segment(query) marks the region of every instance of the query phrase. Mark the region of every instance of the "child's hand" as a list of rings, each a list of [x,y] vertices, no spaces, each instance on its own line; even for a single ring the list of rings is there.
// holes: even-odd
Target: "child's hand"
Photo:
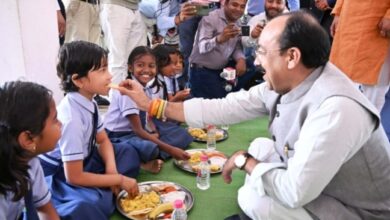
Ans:
[[[186,160],[190,159],[190,154],[181,149],[176,147],[172,147],[172,148],[168,153],[174,158],[178,160]]]
[[[159,138],[159,133],[158,132],[154,132],[149,134],[157,138],[158,140]]]
[[[175,96],[179,97],[177,99],[181,101],[184,101],[190,94],[190,89],[183,89],[185,90],[178,91]]]
[[[139,193],[138,185],[136,180],[132,178],[127,177],[122,175],[122,179],[121,183],[120,188],[124,190],[128,193],[128,197],[131,199],[138,195]]]

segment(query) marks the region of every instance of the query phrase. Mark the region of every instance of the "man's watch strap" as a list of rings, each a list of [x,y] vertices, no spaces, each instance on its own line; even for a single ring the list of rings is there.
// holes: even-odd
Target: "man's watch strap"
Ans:
[[[249,159],[249,158],[253,158],[253,156],[247,152],[243,154],[245,157],[246,158],[244,164],[238,169],[243,170],[244,169]]]

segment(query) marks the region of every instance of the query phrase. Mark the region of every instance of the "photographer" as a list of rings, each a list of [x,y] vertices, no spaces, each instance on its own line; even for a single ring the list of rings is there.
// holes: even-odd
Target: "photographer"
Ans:
[[[249,20],[248,24],[250,27],[250,36],[243,36],[241,40],[244,47],[257,47],[257,42],[260,35],[265,25],[272,19],[280,14],[288,12],[288,9],[287,9],[285,0],[266,0],[264,3],[264,7],[265,11],[253,17]]]
[[[191,3],[186,0],[161,0],[157,8],[156,17],[160,36],[165,37],[169,29],[173,28],[177,28],[177,32],[179,33],[180,52],[181,52],[184,58],[184,67],[183,76],[179,78],[179,84],[182,86],[187,83],[188,79],[188,59],[191,53],[194,41],[195,34],[202,16],[199,16],[196,10],[196,5],[200,1],[191,1]],[[203,0],[202,2],[210,4],[218,4],[219,6],[210,7],[210,11],[219,7],[223,1],[217,0]]]
[[[231,57],[236,63],[235,67],[237,76],[244,74],[246,70],[245,58],[242,50],[242,46],[240,40],[240,35],[241,31],[239,18],[244,14],[246,4],[246,0],[227,0],[223,8],[210,12],[208,16],[203,17],[199,25],[194,43],[193,49],[189,59],[190,63],[190,74],[191,92],[194,97],[215,98],[225,97],[227,93],[224,87],[225,80],[220,77],[221,70],[226,67]]]

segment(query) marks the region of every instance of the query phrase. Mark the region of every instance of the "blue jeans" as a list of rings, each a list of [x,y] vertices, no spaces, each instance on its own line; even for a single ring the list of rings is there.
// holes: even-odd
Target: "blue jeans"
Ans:
[[[180,51],[183,56],[184,60],[184,65],[183,74],[182,76],[178,78],[179,84],[182,88],[183,87],[185,86],[189,79],[189,63],[188,59],[191,54],[195,37],[196,32],[198,27],[198,25],[202,17],[200,16],[196,16],[187,20],[180,24],[178,28],[180,40]]]
[[[226,81],[220,77],[221,70],[215,70],[204,68],[190,67],[190,73],[191,93],[193,97],[214,98],[221,98],[226,97],[227,93],[224,87]]]
[[[249,84],[255,84],[255,83],[250,81],[255,80],[256,74],[258,74],[258,73],[254,64],[254,55],[253,57],[254,49],[252,48],[244,48],[244,51],[246,63],[246,73],[239,77],[238,78],[237,84],[233,91],[238,91],[241,89],[248,89]]]

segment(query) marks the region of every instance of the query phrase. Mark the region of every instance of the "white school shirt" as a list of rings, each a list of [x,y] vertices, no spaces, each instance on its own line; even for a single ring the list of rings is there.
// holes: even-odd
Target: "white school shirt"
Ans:
[[[287,161],[288,169],[278,169],[282,164],[260,162],[253,170],[249,180],[246,184],[250,184],[262,196],[265,191],[270,196],[288,207],[300,207],[317,197],[338,171],[342,164],[353,156],[370,136],[375,126],[374,122],[370,115],[362,106],[348,98],[335,96],[325,100],[316,112],[306,119],[302,127],[298,141],[294,144],[295,155]],[[184,102],[184,108],[185,120],[190,127],[203,127],[207,124],[231,124],[267,115],[268,111],[265,106],[265,98],[266,82],[252,88],[248,91],[241,91],[228,94],[225,99],[216,99],[210,100],[198,98],[189,100]],[[281,103],[291,101],[295,95],[293,90],[281,97]],[[324,146],[324,142],[319,140],[334,140],[331,145]],[[306,86],[310,77],[299,86]],[[358,126],[348,126],[357,123],[361,124]],[[350,150],[347,146],[353,146]],[[337,121],[339,123],[328,123]]]
[[[172,77],[172,78],[164,76],[164,80],[166,84],[167,89],[167,93],[170,94],[174,94],[176,91],[176,94],[179,90],[179,86],[178,81],[176,77]],[[174,92],[174,88],[173,79],[175,82],[176,88]]]
[[[128,115],[135,114],[139,115],[139,110],[136,104],[129,96],[120,94],[120,92],[116,90],[113,90],[109,107],[104,119],[104,127],[110,131],[117,132],[132,131],[132,127],[130,122],[127,117]]]
[[[40,207],[50,202],[51,195],[46,184],[42,168],[38,159],[34,158],[29,161],[30,168],[28,172],[30,176],[31,183],[33,196],[33,201],[36,208]],[[0,195],[0,219],[9,220],[16,220],[21,214],[24,208],[25,201],[23,196],[19,201],[12,201],[13,195],[12,193],[8,193],[6,198],[2,195]]]
[[[60,159],[64,162],[82,160],[88,156],[88,149],[93,126],[93,115],[96,104],[94,101],[88,99],[77,92],[69,92],[57,107],[58,118],[62,124],[62,135],[54,150],[48,153],[49,156]],[[104,129],[101,117],[98,115],[97,133]],[[54,161],[47,161],[47,157],[42,157],[40,158],[50,163]]]
[[[134,101],[130,97],[125,95],[121,95],[119,91],[113,90],[112,95],[112,99],[108,110],[105,116],[104,123],[104,127],[110,131],[119,132],[128,132],[132,131],[132,127],[130,122],[127,117],[127,116],[131,114],[135,114],[139,115],[140,111],[138,107]],[[157,87],[151,88],[145,85],[144,90],[148,97],[153,98],[163,98],[163,89],[161,86],[159,91],[157,93]],[[154,79],[153,82],[148,83],[151,84],[158,79]]]
[[[156,77],[154,80],[160,80],[160,87],[154,86],[156,87],[151,87],[150,85],[154,83],[147,83],[149,84],[145,86],[144,89],[145,94],[151,99],[163,98],[164,96],[164,89],[160,79]]]

